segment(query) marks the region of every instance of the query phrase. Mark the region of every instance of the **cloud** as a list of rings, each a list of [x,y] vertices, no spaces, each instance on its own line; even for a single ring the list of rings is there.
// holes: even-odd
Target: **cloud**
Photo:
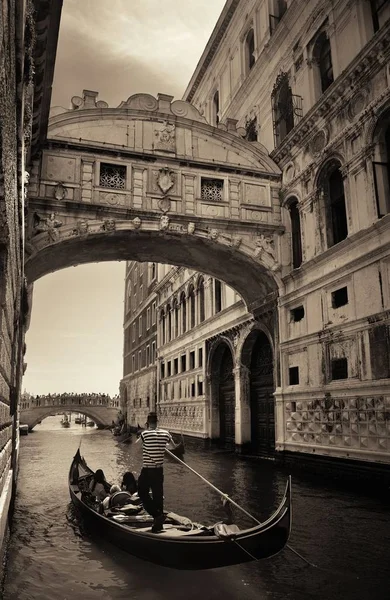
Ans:
[[[223,0],[215,0],[211,3],[204,0],[188,3],[180,3],[175,0],[166,0],[163,5],[157,0],[113,0],[109,3],[104,0],[67,0],[64,4],[57,57],[53,98],[53,105],[69,106],[71,96],[80,94],[83,89],[93,89],[100,92],[100,97],[113,106],[135,93],[143,92],[155,95],[159,92],[181,97],[196,65],[224,3]]]

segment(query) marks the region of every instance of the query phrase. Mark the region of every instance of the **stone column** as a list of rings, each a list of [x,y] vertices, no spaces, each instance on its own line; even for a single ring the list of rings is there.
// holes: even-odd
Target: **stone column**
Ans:
[[[212,317],[213,313],[213,279],[209,276],[204,282],[204,290],[205,312],[205,320]]]
[[[194,314],[195,318],[194,327],[197,327],[200,322],[199,313],[199,298],[198,289],[194,289],[194,294],[193,298],[194,302]]]
[[[251,422],[250,399],[250,371],[245,365],[237,365],[233,370],[235,381],[235,443],[237,447],[251,442]]]
[[[285,429],[284,406],[284,400],[282,392],[282,388],[277,387],[274,393],[275,403],[275,449],[278,451],[283,451],[285,443]]]
[[[220,436],[220,425],[219,402],[219,382],[218,377],[209,375],[205,376],[205,389],[207,412],[208,415],[207,432],[210,439],[218,439]]]

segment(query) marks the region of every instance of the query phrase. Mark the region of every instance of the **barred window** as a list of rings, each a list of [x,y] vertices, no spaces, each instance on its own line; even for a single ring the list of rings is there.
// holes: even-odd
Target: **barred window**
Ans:
[[[223,201],[223,180],[217,179],[205,178],[201,177],[201,199],[205,201]]]
[[[99,183],[101,187],[119,189],[125,189],[126,177],[126,166],[119,165],[115,165],[104,163],[100,163],[100,181]]]

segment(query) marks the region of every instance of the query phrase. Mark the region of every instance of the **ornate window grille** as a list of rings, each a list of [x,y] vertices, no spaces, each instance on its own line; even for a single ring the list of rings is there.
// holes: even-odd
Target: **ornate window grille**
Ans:
[[[126,166],[119,165],[115,165],[104,163],[100,163],[100,178],[99,185],[102,187],[114,189],[125,189],[126,183]]]
[[[217,179],[205,178],[201,177],[201,199],[205,201],[218,202],[223,200],[223,180]]]
[[[299,122],[303,115],[303,100],[301,96],[292,94],[287,73],[282,72],[278,76],[272,92],[273,122],[275,147],[277,147],[288,134]]]

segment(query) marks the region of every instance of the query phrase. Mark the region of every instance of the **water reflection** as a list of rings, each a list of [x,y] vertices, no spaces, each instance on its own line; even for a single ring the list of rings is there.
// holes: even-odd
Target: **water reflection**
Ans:
[[[388,600],[387,580],[390,574],[386,552],[390,531],[390,520],[386,507],[376,500],[310,483],[301,478],[293,480],[294,521],[290,544],[322,569],[309,567],[288,550],[270,560],[222,569],[198,572],[178,571],[156,566],[131,556],[103,540],[87,534],[69,502],[67,475],[71,460],[81,441],[81,450],[92,468],[102,468],[110,481],[119,482],[124,471],[132,470],[138,474],[141,466],[141,455],[138,445],[121,445],[106,431],[96,431],[73,423],[69,429],[62,429],[59,416],[48,418],[30,435],[21,439],[21,465],[13,533],[9,555],[8,572],[4,593],[5,600],[125,599],[132,598],[141,600],[180,599],[295,600],[339,598],[345,600]],[[266,518],[279,502],[284,490],[287,474],[268,462],[245,461],[231,454],[225,454],[215,449],[203,449],[200,442],[189,441],[186,448],[186,461],[219,488],[259,518]],[[219,496],[180,464],[167,460],[165,471],[165,507],[208,524],[216,522],[223,514]]]

